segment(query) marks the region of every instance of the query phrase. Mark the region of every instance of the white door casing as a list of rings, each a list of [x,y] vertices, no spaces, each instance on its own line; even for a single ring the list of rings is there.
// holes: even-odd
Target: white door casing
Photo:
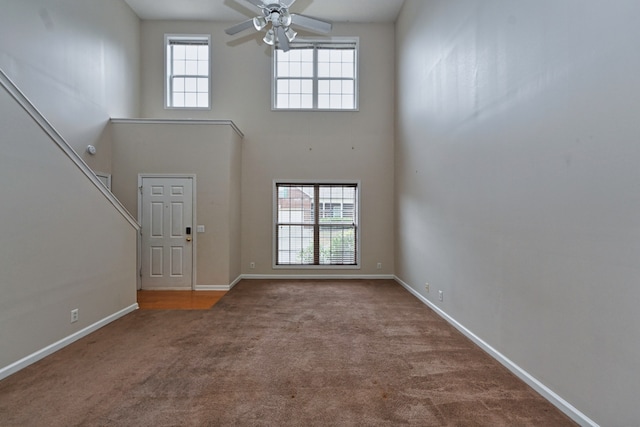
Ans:
[[[194,176],[144,176],[139,177],[140,184],[139,203],[139,219],[141,226],[141,289],[192,289],[194,284],[194,252],[193,248],[195,235],[194,228]]]

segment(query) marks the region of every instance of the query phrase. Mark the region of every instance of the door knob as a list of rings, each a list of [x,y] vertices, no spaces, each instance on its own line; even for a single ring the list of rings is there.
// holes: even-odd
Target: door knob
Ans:
[[[186,239],[187,242],[190,242],[192,240],[191,236],[187,236]]]

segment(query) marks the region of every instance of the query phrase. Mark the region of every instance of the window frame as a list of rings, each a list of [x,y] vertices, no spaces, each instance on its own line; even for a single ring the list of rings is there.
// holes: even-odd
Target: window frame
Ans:
[[[211,110],[212,106],[212,57],[211,34],[164,34],[164,62],[165,66],[164,75],[164,108],[170,110],[200,110],[202,111]],[[204,107],[192,106],[186,106],[182,107],[172,105],[172,87],[171,62],[172,58],[169,53],[170,42],[175,40],[190,41],[206,41],[208,52],[208,64],[207,68],[208,90],[208,106]]]
[[[362,189],[360,180],[315,180],[283,179],[277,179],[273,181],[272,196],[272,269],[321,270],[333,269],[344,270],[361,270],[361,248],[362,232],[360,224],[361,200]],[[354,207],[355,211],[354,220],[355,244],[355,264],[278,264],[278,234],[277,230],[278,226],[278,191],[279,185],[320,186],[354,186],[356,190]],[[313,226],[319,225],[319,215],[314,219]]]
[[[359,53],[360,41],[359,37],[330,37],[328,38],[297,38],[289,44],[293,48],[297,45],[306,45],[310,44],[314,46],[314,55],[312,85],[313,83],[313,100],[311,108],[277,108],[277,66],[276,45],[272,49],[271,84],[271,110],[277,112],[359,112],[359,85],[360,80],[359,71]],[[320,78],[318,75],[318,61],[317,54],[318,46],[329,45],[334,45],[336,44],[355,45],[354,50],[354,108],[350,109],[322,108],[318,108],[318,81],[323,80],[336,80],[329,78]]]

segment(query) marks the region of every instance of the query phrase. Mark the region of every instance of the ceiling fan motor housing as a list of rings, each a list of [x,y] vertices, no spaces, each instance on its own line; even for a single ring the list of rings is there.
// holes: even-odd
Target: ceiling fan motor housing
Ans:
[[[292,19],[290,14],[287,8],[279,4],[272,4],[265,6],[263,12],[267,20],[271,22],[273,26],[289,27],[291,25]]]

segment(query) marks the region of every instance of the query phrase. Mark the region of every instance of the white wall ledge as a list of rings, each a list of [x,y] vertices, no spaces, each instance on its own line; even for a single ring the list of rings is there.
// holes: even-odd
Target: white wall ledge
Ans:
[[[171,119],[149,118],[111,118],[111,122],[117,124],[123,123],[138,124],[168,124],[191,125],[216,125],[229,126],[242,138],[244,138],[244,134],[232,120],[221,120],[199,119]]]

